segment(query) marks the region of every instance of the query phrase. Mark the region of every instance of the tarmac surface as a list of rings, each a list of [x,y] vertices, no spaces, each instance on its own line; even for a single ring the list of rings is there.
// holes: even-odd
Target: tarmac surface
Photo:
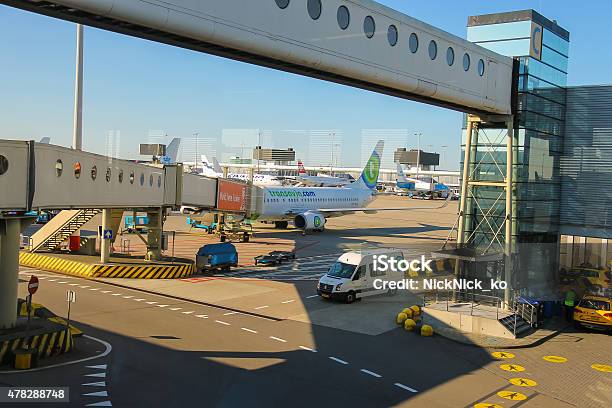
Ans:
[[[0,386],[51,385],[70,386],[71,406],[146,406],[269,407],[273,406],[442,407],[603,407],[612,405],[612,362],[609,334],[568,330],[530,348],[503,350],[467,345],[438,336],[423,337],[395,326],[396,312],[419,301],[412,293],[371,297],[351,305],[321,300],[316,294],[316,277],[325,272],[338,254],[348,249],[386,245],[403,248],[417,253],[440,248],[456,220],[456,201],[445,208],[433,211],[414,210],[359,214],[328,220],[326,232],[303,236],[295,230],[276,230],[269,226],[257,227],[253,242],[237,244],[242,266],[223,276],[197,276],[190,279],[153,281],[109,279],[91,280],[22,268],[20,295],[25,293],[27,276],[35,273],[41,280],[35,300],[62,316],[66,308],[66,290],[76,291],[77,301],[73,304],[71,319],[104,351],[107,343],[112,349],[101,358],[45,369],[34,373],[0,374]],[[169,216],[165,229],[176,229],[175,255],[185,257],[215,237],[188,230],[184,216]],[[275,268],[256,268],[250,265],[255,254],[285,248],[297,249],[297,261]],[[442,203],[387,196],[376,199],[374,206],[436,207]]]

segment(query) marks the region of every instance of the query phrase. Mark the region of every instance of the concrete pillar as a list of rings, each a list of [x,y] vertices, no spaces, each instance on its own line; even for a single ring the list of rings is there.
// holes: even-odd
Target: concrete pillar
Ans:
[[[76,59],[75,88],[74,108],[73,127],[73,135],[72,148],[76,150],[82,150],[82,116],[83,94],[83,27],[81,24],[77,24]]]
[[[17,311],[18,281],[19,263],[19,243],[21,228],[21,219],[4,219],[0,221],[0,329],[5,329],[14,327],[16,323]]]
[[[161,242],[162,238],[163,224],[163,208],[149,209],[147,212],[149,219],[147,238],[147,249],[146,260],[154,261],[161,260],[162,256]]]
[[[110,254],[110,248],[111,240],[104,237],[105,230],[109,229],[110,221],[110,209],[102,209],[102,234],[100,244],[100,259],[101,263],[105,263],[109,262]]]

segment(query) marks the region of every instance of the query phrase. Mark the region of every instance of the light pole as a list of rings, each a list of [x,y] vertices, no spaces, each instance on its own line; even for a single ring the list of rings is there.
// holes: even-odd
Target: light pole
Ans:
[[[445,145],[443,145],[441,146],[442,152],[442,158],[440,166],[441,165],[443,164],[441,163],[445,163],[445,156],[446,148],[449,146]]]
[[[83,27],[81,24],[77,24],[76,29],[76,64],[75,89],[73,123],[73,131],[72,148],[76,150],[82,150],[82,114],[83,92]]]
[[[334,144],[335,132],[331,132],[330,134],[331,140],[331,154],[330,171],[330,175],[333,175],[333,171],[334,155]]]
[[[197,173],[198,167],[198,142],[199,132],[194,132],[193,135],[195,139],[195,161],[194,161],[196,173]]]

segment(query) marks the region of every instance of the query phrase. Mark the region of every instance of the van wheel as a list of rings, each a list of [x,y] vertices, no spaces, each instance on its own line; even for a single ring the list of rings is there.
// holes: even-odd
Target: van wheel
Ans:
[[[346,303],[353,303],[356,299],[356,297],[355,292],[351,291],[347,293],[345,297]]]

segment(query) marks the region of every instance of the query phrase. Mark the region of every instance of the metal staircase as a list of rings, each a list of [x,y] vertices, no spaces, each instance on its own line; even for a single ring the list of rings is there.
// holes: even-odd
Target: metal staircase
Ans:
[[[63,210],[35,233],[31,236],[30,252],[34,252],[44,250],[50,251],[58,249],[63,242],[71,235],[94,217],[102,211],[98,209],[85,209],[81,210]]]
[[[503,318],[499,319],[499,321],[509,332],[514,334],[515,337],[519,337],[523,333],[524,333],[532,328],[530,324],[525,320],[517,313],[513,314]]]

